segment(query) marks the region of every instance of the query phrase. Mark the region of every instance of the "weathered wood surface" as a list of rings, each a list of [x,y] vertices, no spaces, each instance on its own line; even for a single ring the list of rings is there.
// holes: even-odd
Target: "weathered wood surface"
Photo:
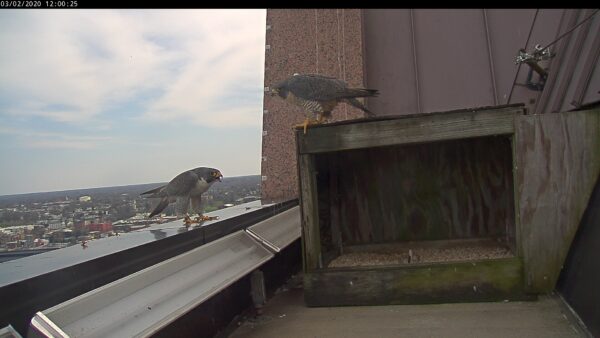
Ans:
[[[299,174],[301,197],[300,199],[302,220],[301,221],[302,231],[303,265],[304,271],[308,271],[321,267],[321,256],[320,231],[317,197],[317,191],[314,164],[314,160],[312,155],[303,155],[299,157]]]
[[[322,244],[332,243],[336,251],[346,245],[367,244],[406,241],[485,237],[502,237],[513,243],[515,225],[512,172],[512,153],[510,139],[506,136],[447,141],[425,144],[365,149],[317,155],[319,203],[328,207],[331,218],[321,216],[321,222],[332,227],[331,234],[341,233],[341,244],[338,238],[324,240]],[[334,172],[329,170],[332,160],[338,169]],[[329,236],[329,231],[324,231],[321,238]]]
[[[517,194],[523,253],[527,283],[531,290],[539,292],[548,292],[553,290],[571,243],[596,181],[600,173],[600,108],[596,110],[550,114],[519,116],[516,120],[516,167]]]
[[[493,135],[510,134],[514,133],[514,117],[523,113],[523,108],[509,107],[507,108],[473,111],[456,112],[444,114],[436,114],[375,121],[327,126],[316,128],[311,128],[307,134],[298,136],[298,147],[300,153],[317,153],[395,145],[466,138]]]
[[[517,258],[502,259],[473,262],[427,264],[411,267],[394,267],[335,269],[320,270],[304,275],[304,288],[305,302],[309,306],[372,305],[437,303],[513,300],[521,300],[530,298],[523,291],[523,273],[521,260]]]

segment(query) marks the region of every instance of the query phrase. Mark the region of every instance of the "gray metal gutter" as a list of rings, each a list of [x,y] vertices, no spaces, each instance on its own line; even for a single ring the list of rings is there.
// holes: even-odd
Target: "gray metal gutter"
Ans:
[[[43,337],[146,337],[154,334],[208,299],[261,266],[300,237],[300,217],[299,206],[295,206],[274,216],[234,233],[159,263],[37,313],[31,321],[32,334]]]
[[[271,259],[274,255],[244,231],[239,231],[232,234],[113,282],[36,314],[30,325],[45,337],[44,326],[38,323],[53,324],[61,330],[69,337],[148,337],[196,306]]]
[[[216,211],[208,214],[221,216],[219,220],[207,222],[201,226],[186,229],[181,221],[156,225],[149,228],[115,237],[107,238],[91,241],[85,249],[79,245],[0,264],[0,298],[2,302],[0,309],[0,327],[10,324],[21,334],[26,333],[30,326],[31,319],[38,311],[49,308],[136,272],[238,231],[278,214],[298,204],[297,199],[271,205],[261,205],[259,201],[252,202]]]
[[[275,216],[247,228],[246,231],[250,235],[275,252],[279,252],[295,240],[299,238],[301,231],[299,206],[296,206]]]

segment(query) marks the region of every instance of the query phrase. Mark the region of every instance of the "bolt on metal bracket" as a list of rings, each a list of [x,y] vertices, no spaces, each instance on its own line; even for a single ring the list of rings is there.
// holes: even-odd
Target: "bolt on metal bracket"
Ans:
[[[531,53],[527,53],[526,49],[520,49],[518,54],[515,59],[515,64],[519,64],[524,63],[531,67],[528,78],[526,86],[532,89],[537,90],[543,90],[544,85],[547,78],[548,74],[547,70],[542,67],[538,64],[539,61],[548,60],[555,56],[555,53],[550,51],[549,47],[542,48],[538,43],[534,48],[534,51]],[[538,83],[534,83],[531,81],[532,75],[532,71],[534,71],[540,76],[540,80]]]
[[[515,64],[534,62],[540,62],[538,61],[549,60],[557,54],[550,51],[549,47],[543,48],[538,44],[534,47],[534,51],[531,53],[527,53],[526,49],[520,49],[518,54],[515,59]]]

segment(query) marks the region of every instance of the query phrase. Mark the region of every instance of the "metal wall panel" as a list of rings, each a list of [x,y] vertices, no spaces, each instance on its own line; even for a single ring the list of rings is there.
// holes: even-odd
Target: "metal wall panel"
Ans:
[[[506,104],[510,93],[512,84],[518,67],[514,63],[514,59],[519,48],[524,48],[535,11],[534,9],[527,10],[519,9],[498,9],[496,10],[484,10],[487,23],[487,28],[489,35],[490,48],[496,87],[498,96],[498,104]],[[520,97],[516,100],[510,100],[513,102],[528,102],[534,93],[522,87],[516,87],[512,97]],[[519,82],[525,82],[526,72],[523,72]]]
[[[580,104],[590,103],[593,99],[593,95],[576,100],[576,92],[586,87],[591,89],[595,89],[597,95],[600,88],[600,77],[592,78],[592,72],[598,62],[598,52],[600,48],[598,38],[600,31],[600,20],[590,20],[572,33],[569,46],[565,51],[568,57],[567,61],[564,68],[565,73],[560,77],[560,84],[555,92],[556,95],[550,95],[553,99],[548,111],[553,112],[566,111],[577,107],[571,103],[576,101]],[[593,13],[592,9],[581,10],[576,22],[580,22]],[[595,82],[590,85],[589,81],[593,79]],[[581,81],[582,88],[578,88]]]
[[[568,61],[572,51],[573,33],[566,36],[553,46],[553,51],[557,54],[554,58],[548,62],[548,66],[549,70],[548,79],[544,88],[535,107],[535,113],[541,113],[549,112],[552,108],[558,92],[564,93],[564,88],[561,88],[561,82],[564,82],[564,77],[568,75]],[[581,11],[580,9],[565,10],[563,19],[560,23],[557,37],[571,29],[577,24]],[[544,45],[549,42],[544,42]]]
[[[590,78],[582,89],[584,93],[581,102],[582,105],[591,103],[600,100],[600,60],[599,56],[600,46],[600,17],[594,19],[596,27],[592,29],[592,33],[591,35],[595,36],[593,44],[593,48],[588,56],[586,56],[590,58],[590,67],[593,69],[591,73]]]
[[[594,10],[572,9],[447,9],[392,10],[364,10],[364,26],[366,77],[369,86],[380,90],[380,97],[369,101],[370,107],[379,115],[423,113],[455,109],[513,103],[523,103],[531,110],[537,113],[556,112],[570,110],[584,104],[600,100],[600,70],[597,66],[600,46],[600,18],[599,14],[563,38],[550,48],[557,55],[551,60],[538,62],[542,67],[548,70],[549,75],[543,91],[525,87],[531,68],[524,64],[519,67],[514,62],[519,49],[524,48],[530,53],[536,45],[545,46],[592,14]],[[533,72],[532,80],[537,83],[538,75]]]
[[[379,115],[390,115],[407,114],[419,112],[415,66],[416,62],[415,58],[411,22],[411,16],[409,11],[404,9],[375,9],[364,11],[365,30],[364,35],[367,46],[365,50],[366,72],[366,81],[368,87],[380,89],[380,97],[368,101],[369,109]]]
[[[424,9],[426,10],[415,10],[413,15],[418,77],[422,111],[429,112],[493,105],[493,88],[491,80],[487,45],[483,17],[481,10]]]

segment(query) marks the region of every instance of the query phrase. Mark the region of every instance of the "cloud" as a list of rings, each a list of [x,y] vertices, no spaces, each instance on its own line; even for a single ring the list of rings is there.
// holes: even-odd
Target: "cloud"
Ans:
[[[254,174],[260,171],[260,133],[264,63],[265,10],[187,10],[58,10],[0,10],[0,157],[5,159],[0,187],[1,192],[20,192],[160,181],[177,172],[178,168],[210,163],[234,174]],[[37,182],[31,182],[32,171],[42,166],[45,170]]]
[[[257,72],[252,72],[247,69],[253,67],[260,70],[262,65],[257,62],[262,60],[260,52],[247,45],[262,45],[255,39],[250,41],[238,41],[237,49],[223,52],[219,57],[212,60],[199,56],[197,61],[188,64],[182,74],[169,85],[165,94],[151,104],[145,117],[158,120],[189,120],[197,124],[218,127],[259,125],[262,103],[261,94],[262,76],[257,76]],[[243,88],[246,83],[252,83],[256,84],[254,91]],[[243,99],[253,94],[257,97],[253,103]]]
[[[96,143],[87,141],[79,141],[51,140],[28,140],[24,142],[24,146],[31,148],[41,148],[64,149],[91,149],[96,147],[97,145]]]
[[[160,122],[167,120],[189,122],[209,127],[259,126],[262,103],[261,95],[264,58],[264,10],[113,10],[47,11],[33,11],[3,11],[0,15],[0,68],[0,115],[40,118],[71,124],[80,124],[95,120],[108,119],[107,110],[124,103],[139,101],[146,110],[141,117],[145,120]],[[149,91],[157,94],[151,97],[141,95]],[[237,96],[247,99],[228,99]]]
[[[0,127],[0,134],[6,134],[14,136],[18,139],[20,144],[25,147],[32,148],[45,148],[68,149],[92,149],[115,140],[111,137],[95,136],[85,136],[61,133],[49,132],[41,132],[11,128]]]

